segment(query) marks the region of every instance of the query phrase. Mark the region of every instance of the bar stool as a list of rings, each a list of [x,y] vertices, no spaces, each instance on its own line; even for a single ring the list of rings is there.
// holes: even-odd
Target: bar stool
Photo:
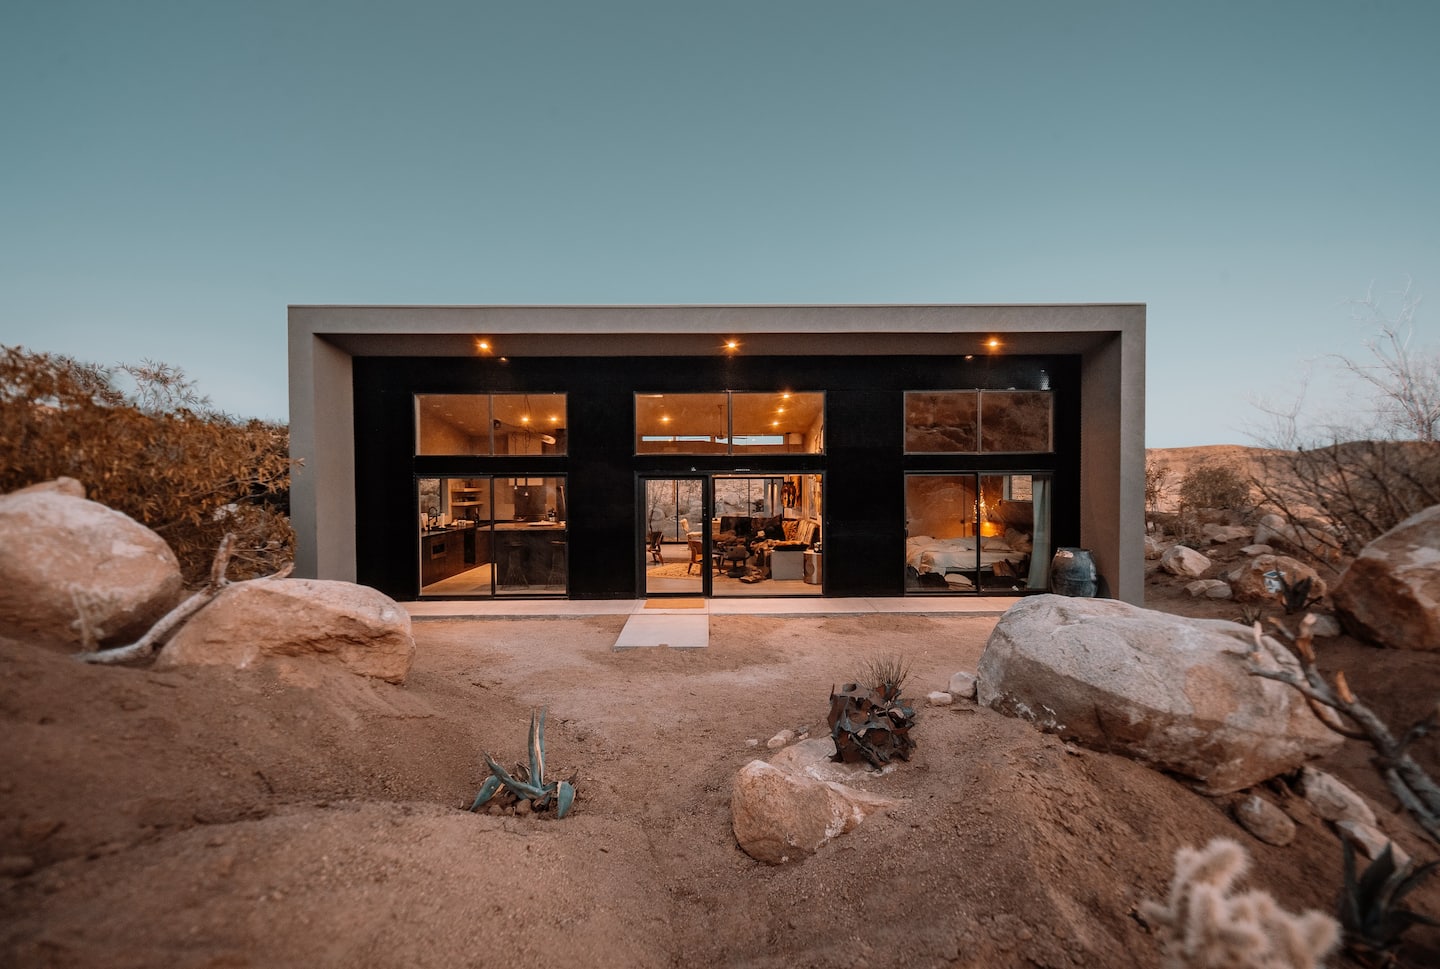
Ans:
[[[501,584],[507,586],[529,586],[529,581],[525,568],[526,546],[524,542],[519,540],[509,540],[504,545],[504,567],[502,573]]]
[[[555,585],[564,586],[566,579],[566,556],[567,542],[559,540],[550,542],[550,561],[546,582],[546,586]]]

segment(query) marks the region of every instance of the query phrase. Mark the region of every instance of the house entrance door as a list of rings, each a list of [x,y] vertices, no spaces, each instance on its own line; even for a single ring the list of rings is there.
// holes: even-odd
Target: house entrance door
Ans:
[[[709,520],[712,502],[709,476],[698,475],[681,477],[642,477],[639,482],[643,526],[639,541],[639,564],[643,575],[645,596],[709,596],[711,584]]]

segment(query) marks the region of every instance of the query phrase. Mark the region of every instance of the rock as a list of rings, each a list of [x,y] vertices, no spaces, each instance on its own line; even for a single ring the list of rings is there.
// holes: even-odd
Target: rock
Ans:
[[[1252,534],[1251,529],[1245,526],[1238,525],[1206,524],[1202,526],[1201,533],[1203,537],[1213,544],[1220,544],[1247,538]]]
[[[1221,579],[1198,579],[1185,585],[1185,591],[1192,597],[1202,597],[1221,599],[1229,599],[1232,593],[1229,585]]]
[[[1243,602],[1255,602],[1276,603],[1280,602],[1281,593],[1268,591],[1264,574],[1275,570],[1292,586],[1306,578],[1311,579],[1310,598],[1321,598],[1328,592],[1326,584],[1313,568],[1290,557],[1270,554],[1257,556],[1228,573],[1227,577],[1236,599]]]
[[[961,671],[952,674],[949,682],[948,691],[955,699],[975,699],[978,681],[973,673]]]
[[[1260,555],[1274,554],[1274,550],[1272,546],[1265,544],[1252,544],[1242,547],[1240,550],[1241,554],[1252,557]]]
[[[949,692],[939,691],[931,691],[926,696],[926,701],[928,706],[948,706],[953,703],[954,697]]]
[[[1392,856],[1398,868],[1404,865],[1410,860],[1409,855],[1375,826],[1358,821],[1344,820],[1335,824],[1338,833],[1367,857],[1373,860],[1383,852],[1387,844],[1391,846]]]
[[[1170,574],[1198,578],[1211,567],[1211,561],[1204,555],[1184,546],[1176,545],[1165,551],[1160,560],[1160,567]]]
[[[769,764],[791,774],[800,775],[816,780],[849,785],[862,784],[866,778],[874,778],[894,771],[899,766],[894,761],[878,771],[867,763],[845,763],[834,759],[836,752],[835,742],[829,736],[801,741],[782,750],[770,757]]]
[[[793,730],[787,729],[783,729],[769,739],[766,743],[768,749],[775,750],[783,747],[795,740],[795,734]]]
[[[1440,650],[1440,504],[1413,515],[1370,543],[1340,576],[1333,600],[1344,628],[1371,642],[1389,648],[1420,650]]]
[[[409,614],[378,590],[342,581],[303,579],[262,579],[232,584],[182,626],[157,656],[156,669],[193,665],[221,665],[244,669],[263,662],[287,672],[300,672],[306,664],[337,665],[354,673],[402,684],[409,671],[415,649]]]
[[[1144,557],[1148,560],[1159,559],[1168,546],[1159,539],[1153,536],[1147,535],[1144,539]]]
[[[979,701],[1094,749],[1117,753],[1194,780],[1205,794],[1231,793],[1301,766],[1308,759],[1334,751],[1342,740],[1319,723],[1298,692],[1280,683],[1247,674],[1250,630],[1229,621],[1189,619],[1146,610],[1115,600],[1085,600],[1039,594],[1014,604],[997,622],[979,664]]]
[[[1252,540],[1253,544],[1277,545],[1292,550],[1298,550],[1320,559],[1335,560],[1340,544],[1328,527],[1319,522],[1307,521],[1301,529],[1280,515],[1271,513],[1261,517],[1256,526]]]
[[[177,559],[165,541],[154,532],[124,514],[82,497],[84,489],[71,479],[60,479],[0,496],[0,623],[37,635],[47,641],[83,646],[128,644],[138,638],[179,601],[183,584]],[[93,638],[87,643],[85,627]]]
[[[1296,829],[1295,822],[1279,808],[1255,794],[1251,794],[1235,805],[1234,812],[1237,821],[1250,833],[1258,839],[1267,844],[1284,847],[1295,839]]]
[[[1325,820],[1335,822],[1346,820],[1355,821],[1372,826],[1378,824],[1373,810],[1363,797],[1329,773],[1309,767],[1301,769],[1296,789],[1316,815]]]
[[[802,860],[839,835],[853,829],[872,813],[896,805],[897,801],[854,789],[838,783],[821,781],[788,772],[756,759],[737,772],[731,794],[732,825],[737,841],[746,853],[757,860],[771,864],[779,864]]]
[[[53,493],[82,499],[86,499],[86,491],[82,483],[73,478],[66,476],[62,476],[55,479],[30,485],[16,490],[9,494],[16,495],[31,493]]]
[[[1334,616],[1322,613],[1311,613],[1314,617],[1314,623],[1312,627],[1312,635],[1321,638],[1332,638],[1340,635],[1343,631],[1339,622]]]

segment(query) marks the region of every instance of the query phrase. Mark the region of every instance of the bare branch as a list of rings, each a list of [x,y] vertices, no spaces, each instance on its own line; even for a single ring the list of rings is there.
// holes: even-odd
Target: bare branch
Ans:
[[[1263,635],[1259,622],[1252,629],[1255,646],[1248,673],[1287,684],[1302,694],[1325,727],[1348,738],[1365,740],[1376,750],[1376,765],[1394,796],[1430,837],[1440,844],[1440,787],[1408,753],[1408,748],[1417,740],[1440,727],[1440,708],[1407,729],[1398,741],[1385,723],[1351,691],[1342,672],[1338,672],[1333,689],[1316,667],[1312,642],[1313,616],[1307,615],[1294,636],[1277,620],[1271,620],[1280,632],[1295,641],[1296,653],[1292,653],[1273,638]],[[1277,665],[1275,669],[1262,664],[1266,658]],[[1298,663],[1299,675],[1293,668]]]
[[[179,604],[159,620],[137,641],[126,646],[113,649],[79,653],[75,658],[83,662],[95,664],[113,665],[150,657],[170,636],[179,627],[232,583],[225,576],[232,553],[235,537],[231,532],[223,538],[215,556],[208,583]],[[274,574],[247,581],[261,581],[285,578],[293,569],[293,564],[288,564]]]

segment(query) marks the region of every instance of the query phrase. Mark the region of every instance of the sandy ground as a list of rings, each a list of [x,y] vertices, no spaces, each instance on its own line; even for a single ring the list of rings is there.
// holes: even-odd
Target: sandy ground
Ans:
[[[611,650],[624,618],[417,621],[417,662],[403,688],[338,673],[285,683],[266,673],[83,667],[58,649],[0,638],[0,964],[9,967],[443,967],[535,965],[670,967],[1154,967],[1158,945],[1134,909],[1165,891],[1176,848],[1226,834],[1246,844],[1256,861],[1248,884],[1271,890],[1287,908],[1331,908],[1341,881],[1336,836],[1277,783],[1259,790],[1300,820],[1297,842],[1278,849],[1249,838],[1229,817],[1233,798],[1202,798],[1179,781],[1116,756],[1081,750],[974,704],[922,709],[914,760],[867,787],[903,801],[800,863],[775,868],[751,860],[734,843],[728,804],[732,776],[784,727],[823,734],[829,691],[878,656],[901,653],[912,666],[907,695],[945,688],[952,671],[975,669],[993,619],[871,615],[793,618],[713,617],[707,650]],[[521,760],[531,708],[546,706],[551,770],[578,775],[579,800],[566,820],[466,813],[483,776],[482,749],[508,764]],[[1325,645],[1325,664],[1346,669],[1357,691],[1408,717],[1435,703],[1439,656],[1378,651],[1343,639]],[[1421,859],[1435,856],[1381,786],[1361,746],[1351,743],[1324,764],[1382,805],[1383,825]],[[1158,609],[1226,617],[1234,605],[1190,600],[1167,578],[1146,587]],[[1440,931],[1420,926],[1412,932],[1407,965],[1440,966]],[[1414,908],[1440,917],[1440,877],[1410,898]]]

